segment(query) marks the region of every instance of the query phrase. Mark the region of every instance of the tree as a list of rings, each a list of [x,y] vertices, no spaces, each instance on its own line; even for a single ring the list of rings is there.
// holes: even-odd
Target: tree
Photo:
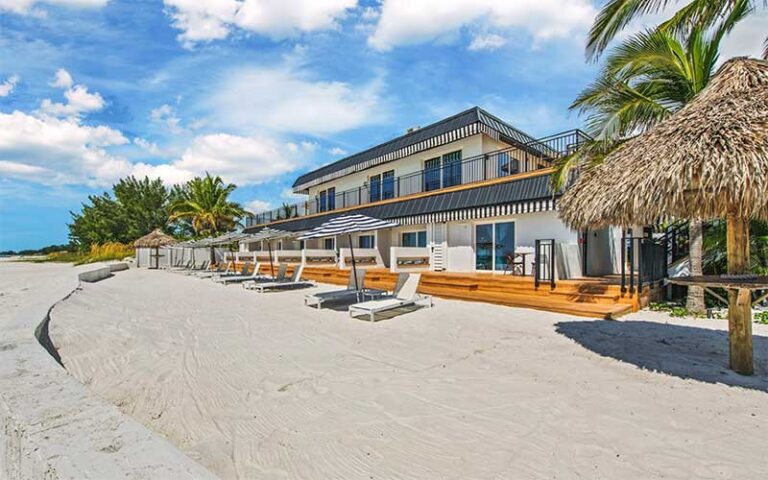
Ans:
[[[69,226],[70,241],[80,248],[87,248],[92,245],[112,242],[129,243],[157,228],[167,229],[168,225],[167,205],[169,192],[160,179],[151,180],[147,177],[140,180],[132,176],[119,180],[113,187],[111,196],[108,192],[87,197],[89,202],[83,205],[80,213],[71,212],[72,222]]]
[[[553,177],[553,185],[559,188],[565,184],[572,170],[601,162],[604,157],[625,140],[645,131],[684,106],[708,84],[715,71],[719,55],[719,46],[725,35],[753,10],[749,0],[733,0],[728,14],[711,27],[701,22],[686,30],[659,29],[645,31],[630,38],[611,51],[597,80],[580,93],[570,108],[587,115],[587,130],[595,139],[579,152],[558,162]],[[690,221],[690,251],[691,273],[698,276],[702,274],[702,224],[700,218]],[[688,309],[698,313],[704,310],[703,290],[693,286],[689,290]]]
[[[213,235],[234,230],[240,223],[240,219],[250,215],[240,204],[230,201],[229,197],[236,188],[235,184],[225,184],[219,176],[212,176],[207,172],[205,177],[196,177],[174,192],[174,198],[170,206],[170,220],[175,221],[179,220],[188,221],[197,236]]]
[[[597,15],[589,33],[586,49],[588,58],[596,59],[603,53],[619,32],[625,28],[630,22],[648,14],[658,13],[669,5],[683,3],[679,0],[609,0]],[[742,2],[735,0],[686,0],[685,4],[669,19],[660,25],[659,29],[675,33],[685,32],[693,28],[707,28],[712,26],[733,14],[735,10],[743,8]],[[750,0],[746,2],[747,13],[752,13],[759,4],[768,5],[768,1]],[[765,40],[763,56],[768,59],[768,35]]]

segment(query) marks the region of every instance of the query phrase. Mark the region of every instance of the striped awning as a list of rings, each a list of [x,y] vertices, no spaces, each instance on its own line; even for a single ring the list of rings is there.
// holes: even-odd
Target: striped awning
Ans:
[[[359,214],[355,214],[336,217],[328,221],[298,237],[301,240],[360,232],[367,232],[387,228],[398,227],[400,225],[396,222],[378,219]]]
[[[413,225],[442,222],[470,220],[538,212],[551,211],[556,209],[556,200],[551,198],[503,205],[488,206],[447,211],[404,217],[393,219],[401,225]]]

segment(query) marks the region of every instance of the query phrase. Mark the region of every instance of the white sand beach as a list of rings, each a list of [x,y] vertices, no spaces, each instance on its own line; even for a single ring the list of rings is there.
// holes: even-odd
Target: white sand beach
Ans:
[[[91,390],[164,437],[222,478],[311,479],[759,479],[768,477],[768,459],[764,453],[768,439],[768,327],[755,325],[756,376],[744,378],[728,371],[726,322],[675,318],[643,312],[619,321],[593,321],[537,311],[438,299],[434,307],[376,323],[350,319],[346,312],[303,307],[304,291],[259,294],[162,271],[131,270],[96,284],[87,284],[52,312],[51,335],[68,371]]]

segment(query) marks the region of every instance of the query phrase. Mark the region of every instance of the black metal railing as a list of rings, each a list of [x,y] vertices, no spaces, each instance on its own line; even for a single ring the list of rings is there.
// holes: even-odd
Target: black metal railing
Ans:
[[[573,130],[534,141],[522,145],[450,162],[444,162],[440,165],[425,168],[419,171],[401,176],[384,178],[376,182],[364,184],[357,188],[322,196],[316,196],[306,201],[260,213],[246,220],[246,226],[256,225],[367,204],[373,202],[406,196],[418,193],[489,180],[548,167],[553,160],[572,153],[589,138],[581,130]]]
[[[631,230],[623,232],[621,246],[621,292],[631,294],[642,293],[644,286],[650,284],[662,281],[667,275],[667,247],[665,239],[656,239],[648,237],[633,237]]]
[[[534,249],[534,281],[536,289],[543,283],[549,283],[551,289],[554,289],[556,285],[555,258],[556,252],[555,246],[556,244],[554,239],[536,239]]]

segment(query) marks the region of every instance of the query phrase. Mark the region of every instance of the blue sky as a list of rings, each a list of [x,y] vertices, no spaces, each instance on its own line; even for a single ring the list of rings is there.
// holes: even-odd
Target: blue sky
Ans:
[[[0,250],[28,248],[66,242],[69,211],[78,209],[88,194],[107,191],[115,180],[126,175],[162,177],[169,185],[209,171],[239,185],[235,199],[255,209],[293,201],[289,187],[298,174],[401,134],[407,127],[429,123],[477,104],[537,137],[581,126],[580,118],[568,112],[569,101],[593,78],[597,66],[584,62],[583,38],[601,2],[586,0],[359,0],[0,0]],[[762,13],[733,33],[724,56],[759,53],[766,16]]]

